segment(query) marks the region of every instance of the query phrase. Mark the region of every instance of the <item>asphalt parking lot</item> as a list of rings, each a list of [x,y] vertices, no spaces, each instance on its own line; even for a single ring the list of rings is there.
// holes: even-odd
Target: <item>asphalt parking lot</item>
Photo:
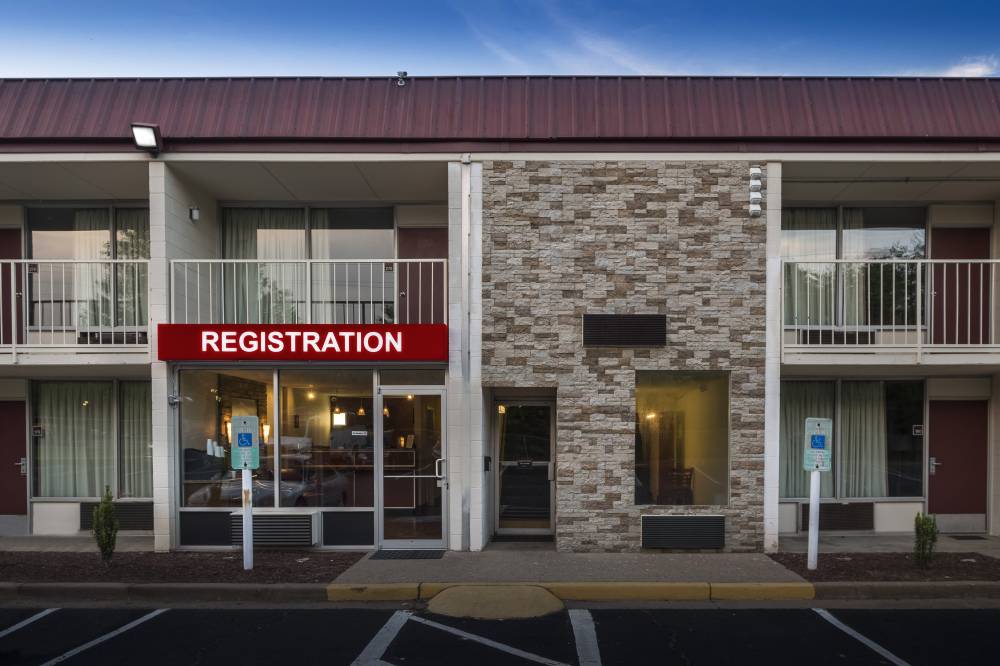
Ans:
[[[531,620],[484,621],[448,618],[417,612],[386,609],[78,608],[0,608],[0,665],[55,664],[357,664],[434,665],[447,664],[531,664],[595,666],[599,664],[757,664],[980,664],[995,660],[995,632],[1000,623],[1000,609],[894,610],[855,609],[822,611],[811,609],[575,609]]]

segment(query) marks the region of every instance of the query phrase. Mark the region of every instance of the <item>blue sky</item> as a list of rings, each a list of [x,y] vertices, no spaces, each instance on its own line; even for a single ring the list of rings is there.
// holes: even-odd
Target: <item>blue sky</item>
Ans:
[[[190,0],[113,2],[92,1],[0,0],[0,77],[114,76],[389,75],[401,69],[416,75],[483,74],[977,75],[1000,75],[1000,2],[844,0],[837,2],[767,0],[728,2],[722,0],[597,2],[592,0],[435,1],[274,2]]]

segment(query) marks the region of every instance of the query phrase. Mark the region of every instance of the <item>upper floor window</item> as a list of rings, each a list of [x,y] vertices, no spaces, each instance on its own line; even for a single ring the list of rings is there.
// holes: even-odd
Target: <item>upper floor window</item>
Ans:
[[[33,207],[27,209],[29,236],[28,258],[41,259],[89,260],[94,259],[149,259],[149,212],[147,208],[131,207]]]
[[[318,259],[390,259],[395,257],[395,245],[393,209],[389,207],[357,208],[315,208],[307,210],[302,208],[234,208],[224,210],[224,252],[227,259],[252,259],[269,260],[313,258]]]
[[[926,213],[924,208],[914,207],[795,207],[784,209],[782,215],[782,256],[788,259],[823,261],[838,259],[854,260],[907,259],[919,259],[925,256]]]

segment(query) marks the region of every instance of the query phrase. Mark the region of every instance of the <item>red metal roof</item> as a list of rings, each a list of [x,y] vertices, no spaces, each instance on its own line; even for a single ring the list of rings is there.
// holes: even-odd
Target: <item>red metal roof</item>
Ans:
[[[167,144],[218,142],[245,145],[261,142],[541,142],[550,145],[554,142],[844,141],[867,142],[922,141],[1000,141],[1000,79],[707,77],[413,77],[401,88],[394,78],[52,79],[0,79],[0,150],[13,144],[84,142],[130,145],[129,122],[157,122]]]

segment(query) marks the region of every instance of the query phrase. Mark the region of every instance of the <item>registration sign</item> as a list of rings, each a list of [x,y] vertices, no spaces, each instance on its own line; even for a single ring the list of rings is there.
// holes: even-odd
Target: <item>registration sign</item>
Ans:
[[[255,470],[260,466],[259,439],[259,418],[255,416],[233,416],[231,423],[233,440],[231,448],[231,469],[236,470],[248,469]]]
[[[818,418],[810,417],[805,419],[805,431],[803,455],[803,470],[808,471],[814,471],[827,472],[831,471],[832,453],[832,420],[828,418]]]

